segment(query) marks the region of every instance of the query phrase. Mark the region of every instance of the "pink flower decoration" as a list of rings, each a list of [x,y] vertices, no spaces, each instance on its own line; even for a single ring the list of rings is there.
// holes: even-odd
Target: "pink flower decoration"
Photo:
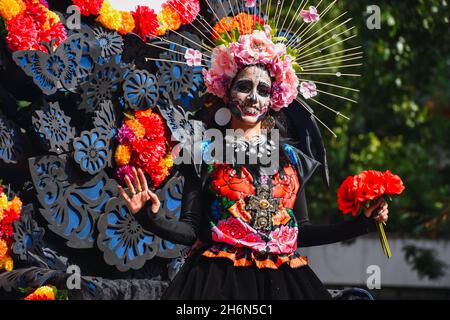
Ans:
[[[282,226],[271,232],[270,236],[271,236],[272,240],[267,243],[269,248],[269,252],[276,254],[288,254],[294,252],[297,248],[298,227],[290,228],[287,226]]]
[[[256,7],[255,6],[256,4],[256,0],[244,0],[245,4],[245,7],[250,8]]]
[[[212,53],[211,62],[212,60],[212,65],[211,69],[215,74],[220,75],[225,75],[230,77],[234,77],[238,71],[238,67],[236,63],[232,51],[231,53],[231,49],[223,45],[215,47]]]
[[[306,100],[307,99],[311,98],[317,95],[317,89],[315,83],[311,81],[307,81],[309,82],[301,82],[300,87],[300,92]]]
[[[201,64],[202,58],[202,54],[200,51],[192,49],[187,49],[185,53],[185,58],[188,66],[200,66]]]
[[[305,23],[309,23],[317,21],[321,18],[317,12],[317,11],[316,7],[310,5],[309,10],[301,10],[300,15],[303,19]]]
[[[128,126],[124,125],[118,130],[116,137],[116,138],[119,143],[120,144],[124,144],[128,145],[132,144],[135,139],[135,135],[131,129]]]
[[[117,169],[116,174],[119,181],[123,181],[125,180],[125,176],[128,176],[130,179],[132,183],[133,181],[133,174],[132,167],[129,165],[124,165],[126,166],[121,166]]]

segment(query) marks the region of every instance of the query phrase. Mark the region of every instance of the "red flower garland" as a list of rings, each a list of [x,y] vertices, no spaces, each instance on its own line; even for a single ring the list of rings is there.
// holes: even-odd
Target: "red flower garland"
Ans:
[[[135,21],[135,27],[133,31],[134,33],[138,34],[141,38],[145,40],[146,36],[155,35],[159,27],[159,24],[157,16],[153,9],[151,9],[147,6],[137,6],[136,10],[132,12],[133,17]]]

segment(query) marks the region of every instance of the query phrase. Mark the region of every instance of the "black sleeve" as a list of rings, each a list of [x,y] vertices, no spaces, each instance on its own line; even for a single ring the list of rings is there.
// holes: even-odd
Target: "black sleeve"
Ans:
[[[297,196],[294,208],[294,214],[297,219],[299,231],[298,236],[298,247],[302,247],[315,246],[329,244],[338,242],[354,238],[358,236],[363,235],[376,230],[374,220],[370,218],[366,218],[364,214],[360,214],[355,218],[349,221],[345,221],[335,224],[315,225],[310,223],[308,215],[306,199],[304,189]]]
[[[203,206],[201,182],[194,170],[191,166],[184,166],[182,170],[184,181],[181,212],[180,219],[169,221],[162,215],[161,210],[156,215],[151,212],[151,201],[148,201],[141,211],[140,210],[134,217],[147,229],[163,239],[168,240],[174,243],[189,246],[194,244],[198,236],[203,214]]]

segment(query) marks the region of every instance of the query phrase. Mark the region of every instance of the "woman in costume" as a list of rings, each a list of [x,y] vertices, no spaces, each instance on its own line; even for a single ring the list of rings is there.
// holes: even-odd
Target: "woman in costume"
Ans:
[[[320,163],[305,154],[291,144],[280,111],[291,104],[298,94],[299,81],[294,70],[293,61],[284,44],[273,40],[274,33],[266,24],[248,34],[241,34],[239,38],[213,48],[210,68],[202,72],[208,92],[222,98],[231,113],[231,120],[226,128],[236,130],[241,129],[242,135],[224,135],[223,152],[232,151],[231,162],[215,160],[202,163],[200,172],[192,165],[186,164],[181,167],[185,180],[180,220],[169,222],[158,215],[160,204],[158,197],[149,189],[143,171],[134,169],[133,180],[125,178],[129,193],[119,186],[119,191],[134,215],[141,223],[160,237],[176,243],[192,247],[185,263],[161,299],[331,299],[330,294],[308,265],[307,258],[301,255],[301,247],[329,244],[346,240],[375,231],[373,220],[385,222],[388,218],[388,207],[383,200],[364,210],[364,214],[353,220],[329,225],[314,225],[309,222],[305,194],[305,185]],[[279,130],[281,136],[278,141],[272,134],[274,128]],[[269,165],[261,159],[279,159]],[[207,154],[209,142],[203,151],[203,155]]]

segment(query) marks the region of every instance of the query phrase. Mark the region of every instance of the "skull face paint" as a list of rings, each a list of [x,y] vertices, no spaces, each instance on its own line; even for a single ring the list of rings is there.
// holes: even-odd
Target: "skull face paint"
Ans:
[[[269,110],[271,95],[271,88],[272,82],[270,77],[268,71],[259,66],[250,66],[241,70],[237,75],[230,90],[229,103],[229,107],[234,116],[235,116],[242,121],[249,124],[255,124],[261,121]]]

